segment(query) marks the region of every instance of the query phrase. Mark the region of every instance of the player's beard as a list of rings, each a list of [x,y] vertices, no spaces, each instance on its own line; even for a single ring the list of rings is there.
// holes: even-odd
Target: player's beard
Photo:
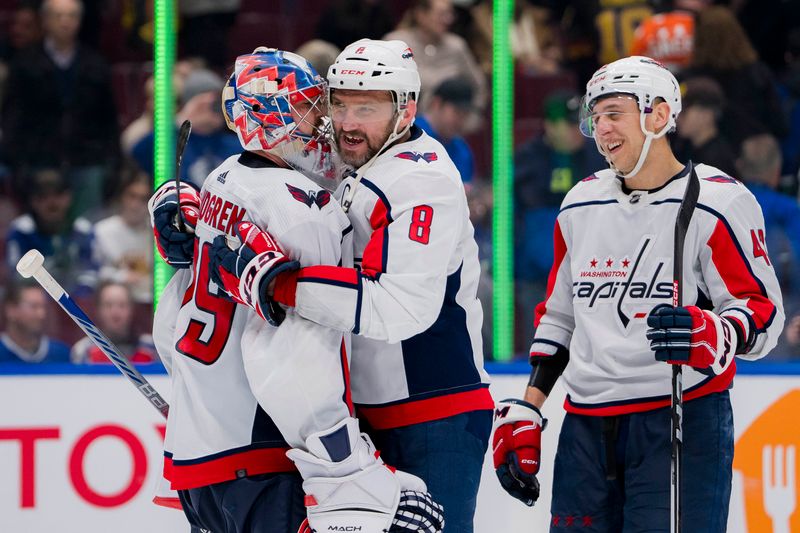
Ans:
[[[343,163],[357,169],[361,167],[383,148],[386,141],[392,133],[394,124],[392,120],[387,125],[385,130],[381,136],[377,139],[371,138],[364,133],[359,131],[353,132],[348,132],[348,134],[354,134],[363,138],[367,146],[367,150],[365,154],[357,158],[349,157],[341,150],[341,140],[345,133],[340,130],[335,137],[335,145],[338,153]]]

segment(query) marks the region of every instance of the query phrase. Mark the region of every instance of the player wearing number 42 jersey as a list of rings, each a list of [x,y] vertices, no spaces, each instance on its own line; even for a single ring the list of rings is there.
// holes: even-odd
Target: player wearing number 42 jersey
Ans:
[[[353,401],[388,463],[423,478],[434,498],[444,506],[446,531],[471,533],[482,462],[488,441],[493,404],[483,363],[480,329],[483,315],[476,295],[479,272],[478,253],[461,178],[442,145],[413,125],[420,82],[412,51],[403,42],[363,40],[346,47],[329,70],[330,112],[338,153],[344,162],[356,170],[343,180],[336,192],[353,226],[356,267],[309,266],[276,275],[273,293],[265,286],[250,285],[265,307],[278,303],[310,321],[341,331],[353,332],[352,371]]]
[[[172,377],[172,397],[165,442],[165,476],[179,493],[183,509],[193,526],[218,533],[293,533],[301,531],[376,531],[435,533],[441,529],[441,509],[426,492],[425,483],[413,475],[387,467],[352,416],[347,355],[348,337],[333,329],[305,320],[297,312],[255,307],[249,287],[234,284],[222,289],[232,275],[259,284],[285,270],[313,264],[352,264],[351,225],[337,203],[304,174],[320,176],[331,154],[320,129],[326,95],[323,80],[302,57],[263,47],[239,58],[222,96],[224,115],[246,151],[230,158],[208,176],[199,194],[186,184],[179,191],[171,181],[155,192],[149,204],[161,256],[174,266],[182,268],[165,289],[156,314],[154,336]],[[179,196],[188,231],[175,223]],[[269,226],[280,240],[282,248],[257,228]],[[231,241],[238,243],[237,251],[222,258],[215,250],[227,250]]]
[[[736,369],[735,357],[753,361],[766,355],[775,345],[784,321],[780,290],[764,241],[764,219],[755,198],[739,181],[710,166],[676,160],[665,134],[674,128],[682,104],[677,80],[665,67],[649,58],[634,56],[601,67],[588,82],[581,124],[582,133],[593,138],[610,165],[576,184],[564,199],[554,229],[555,254],[545,300],[536,309],[537,326],[530,353],[532,372],[524,399],[500,402],[494,436],[494,462],[501,484],[511,494],[532,506],[539,494],[538,480],[540,437],[544,422],[539,411],[559,376],[568,394],[555,462],[550,531],[634,532],[670,530],[670,410],[672,365],[683,365],[683,416],[680,515],[685,531],[712,533],[726,532],[732,475],[733,417],[729,395]],[[676,216],[690,180],[700,191],[683,243],[682,305],[675,305],[673,297]]]

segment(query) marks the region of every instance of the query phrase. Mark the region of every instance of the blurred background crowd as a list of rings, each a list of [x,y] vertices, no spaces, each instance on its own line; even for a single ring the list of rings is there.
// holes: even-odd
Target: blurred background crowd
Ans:
[[[13,265],[31,247],[46,255],[46,266],[105,332],[135,362],[157,361],[151,338],[153,250],[146,205],[153,182],[153,0],[0,0],[0,233],[4,234],[0,272],[0,361],[102,363],[105,358],[38,287],[16,277]],[[579,101],[586,81],[600,65],[631,54],[648,55],[668,65],[682,83],[683,109],[672,141],[680,159],[710,164],[741,180],[760,201],[766,221],[766,249],[781,281],[788,324],[779,345],[768,360],[800,360],[800,207],[797,202],[800,160],[800,2],[790,0],[517,0],[511,30],[514,69],[516,352],[523,359],[533,332],[533,307],[542,299],[552,256],[552,228],[563,196],[576,182],[607,166],[592,142],[578,132]],[[360,38],[399,38],[411,45],[422,77],[421,111],[416,123],[442,142],[459,169],[467,191],[484,271],[480,294],[485,308],[485,347],[491,356],[491,222],[492,202],[491,145],[492,1],[478,0],[179,0],[178,58],[173,75],[178,123],[190,118],[194,130],[183,159],[182,177],[199,185],[213,168],[240,149],[237,138],[225,128],[218,96],[235,57],[262,45],[298,51],[324,75],[342,47]]]

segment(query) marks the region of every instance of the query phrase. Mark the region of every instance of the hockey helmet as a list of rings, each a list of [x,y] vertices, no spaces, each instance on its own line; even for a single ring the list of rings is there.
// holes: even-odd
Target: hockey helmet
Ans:
[[[244,150],[262,150],[279,157],[295,168],[304,172],[326,171],[330,157],[330,147],[325,138],[325,128],[315,123],[316,111],[325,114],[326,83],[307,60],[296,54],[271,48],[259,47],[253,53],[237,57],[234,70],[222,93],[222,108],[228,127],[237,134]],[[310,126],[311,133],[305,133],[300,129],[303,124]],[[299,109],[301,103],[311,104]]]
[[[594,132],[592,110],[596,102],[603,97],[615,94],[625,94],[633,96],[636,100],[641,114],[643,115],[651,112],[656,99],[661,97],[669,106],[671,111],[668,123],[664,130],[655,135],[659,137],[675,129],[677,117],[682,108],[679,84],[673,74],[659,62],[644,56],[632,56],[615,61],[602,67],[596,71],[586,86],[586,92],[581,107],[581,132],[588,137],[592,137]]]
[[[385,41],[362,39],[346,47],[339,55],[334,63],[329,69],[327,78],[330,90],[340,89],[359,90],[384,90],[393,92],[397,110],[405,109],[409,100],[416,100],[419,94],[421,81],[411,48],[405,42],[398,40]]]
[[[680,87],[674,75],[660,63],[650,58],[642,56],[630,56],[605,65],[597,70],[586,85],[586,93],[581,102],[580,129],[586,137],[594,137],[595,129],[594,105],[602,98],[615,95],[631,96],[636,100],[639,110],[640,127],[646,138],[636,166],[625,175],[608,161],[612,168],[623,177],[628,178],[633,176],[641,169],[653,140],[675,130],[677,118],[682,109]],[[658,132],[649,132],[645,126],[645,116],[650,113],[659,97],[669,106],[670,112],[667,124]],[[598,142],[598,151],[608,159],[607,155]]]

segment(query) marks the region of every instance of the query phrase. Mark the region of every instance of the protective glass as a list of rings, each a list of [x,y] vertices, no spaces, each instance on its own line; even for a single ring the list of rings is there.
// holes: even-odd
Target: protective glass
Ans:
[[[607,120],[614,122],[626,115],[639,115],[640,111],[630,112],[620,111],[612,108],[612,110],[599,112],[595,112],[594,108],[597,102],[601,100],[606,101],[612,99],[627,100],[631,100],[638,106],[636,98],[631,95],[620,94],[602,97],[602,96],[591,101],[587,101],[586,96],[583,97],[580,104],[579,127],[582,134],[587,137],[593,138],[600,120]]]
[[[334,123],[338,124],[347,121],[364,124],[369,123],[376,123],[390,121],[394,115],[396,107],[393,101],[344,103],[333,97],[330,104],[330,115]]]

